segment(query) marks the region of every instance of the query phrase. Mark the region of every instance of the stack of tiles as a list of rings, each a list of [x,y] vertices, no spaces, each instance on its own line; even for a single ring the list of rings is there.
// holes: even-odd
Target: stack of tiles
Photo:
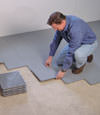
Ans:
[[[0,74],[0,84],[1,92],[2,96],[9,96],[22,93],[26,92],[26,85],[22,77],[19,73],[20,72],[15,71],[15,72],[6,73],[2,74]]]

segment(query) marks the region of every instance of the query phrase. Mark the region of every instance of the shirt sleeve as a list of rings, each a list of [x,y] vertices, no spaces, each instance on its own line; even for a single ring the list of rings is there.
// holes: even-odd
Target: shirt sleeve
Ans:
[[[71,41],[70,39],[68,51],[66,53],[66,57],[64,61],[62,69],[66,71],[66,70],[70,68],[72,64],[73,58],[74,53],[76,49],[80,47],[83,39],[83,32],[80,30],[82,29],[80,29],[76,27],[77,28],[73,28],[70,33]]]
[[[49,56],[54,56],[59,45],[62,39],[61,35],[59,31],[56,31],[54,37],[54,38],[51,44],[50,45],[50,49]]]

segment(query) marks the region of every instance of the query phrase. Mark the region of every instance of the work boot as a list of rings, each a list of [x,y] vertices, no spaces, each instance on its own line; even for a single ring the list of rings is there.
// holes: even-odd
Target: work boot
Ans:
[[[76,68],[76,67],[72,69],[72,73],[77,74],[81,73],[83,70],[86,64],[85,64],[79,68]]]
[[[91,54],[89,57],[88,55],[87,62],[91,63],[93,59],[93,55]]]

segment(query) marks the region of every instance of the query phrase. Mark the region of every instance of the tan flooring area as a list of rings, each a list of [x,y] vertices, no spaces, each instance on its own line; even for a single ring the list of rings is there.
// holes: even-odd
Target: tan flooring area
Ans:
[[[87,84],[84,80],[69,84],[65,84],[61,81],[63,80],[52,80],[40,83],[34,76],[27,67],[21,67],[23,68],[14,69],[9,71],[9,72],[12,71],[18,70],[20,72],[24,79],[27,85],[27,93],[17,95],[6,97],[4,97],[0,96],[0,115],[100,115],[100,84],[92,85]],[[0,73],[3,73],[8,72],[3,64],[0,64]]]

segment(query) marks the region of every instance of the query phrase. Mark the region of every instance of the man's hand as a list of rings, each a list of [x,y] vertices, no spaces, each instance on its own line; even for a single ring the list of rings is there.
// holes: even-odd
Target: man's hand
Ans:
[[[56,77],[56,79],[60,79],[63,78],[66,72],[59,71]]]
[[[52,62],[52,56],[49,56],[45,63],[45,66],[50,67]]]

